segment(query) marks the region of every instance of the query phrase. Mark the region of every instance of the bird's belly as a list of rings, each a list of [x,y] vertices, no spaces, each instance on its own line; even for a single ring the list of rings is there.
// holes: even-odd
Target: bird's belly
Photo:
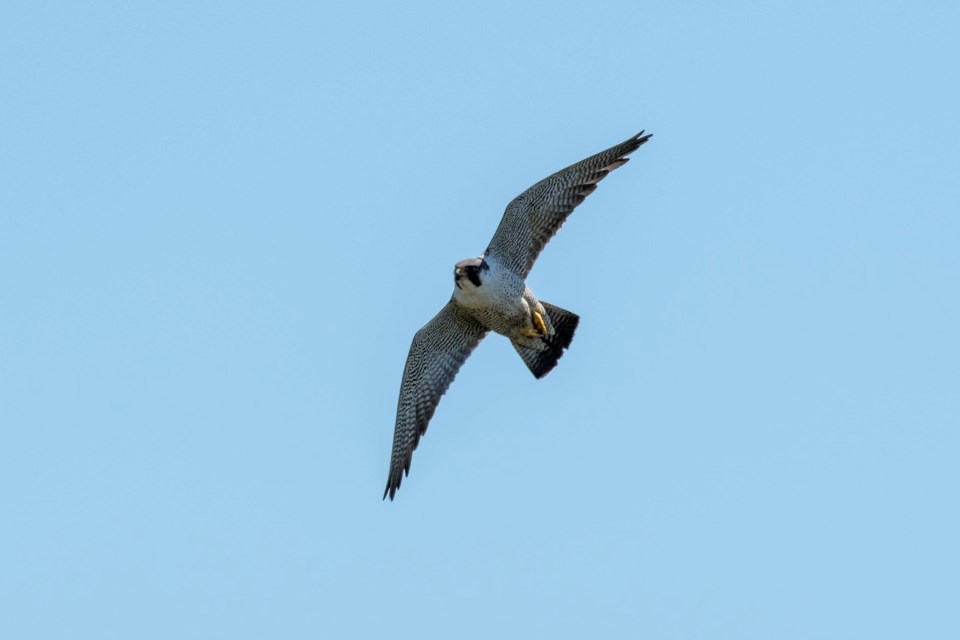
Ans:
[[[457,302],[470,312],[473,316],[489,329],[497,333],[510,337],[519,331],[529,323],[529,306],[524,299],[521,291],[517,292],[491,287],[486,289],[474,290],[468,295],[455,295]]]
[[[529,324],[529,309],[521,297],[512,305],[501,305],[475,310],[475,317],[491,330],[512,339]]]

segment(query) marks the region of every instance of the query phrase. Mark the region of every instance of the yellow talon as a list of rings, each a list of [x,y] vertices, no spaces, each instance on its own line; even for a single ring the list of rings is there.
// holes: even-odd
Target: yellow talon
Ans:
[[[540,311],[534,310],[531,315],[533,324],[535,328],[538,333],[536,337],[543,337],[548,334],[548,330],[543,317]]]

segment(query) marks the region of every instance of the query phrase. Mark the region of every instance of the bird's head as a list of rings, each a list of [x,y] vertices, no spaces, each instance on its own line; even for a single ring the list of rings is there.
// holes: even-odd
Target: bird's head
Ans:
[[[455,285],[459,290],[468,289],[475,289],[482,286],[482,276],[489,268],[481,257],[462,260],[456,264],[454,272]]]

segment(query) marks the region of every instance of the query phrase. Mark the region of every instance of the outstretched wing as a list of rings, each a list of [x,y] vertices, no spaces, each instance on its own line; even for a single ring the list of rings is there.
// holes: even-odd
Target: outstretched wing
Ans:
[[[627,162],[627,156],[648,140],[652,135],[641,132],[620,144],[568,167],[542,180],[518,196],[509,204],[485,254],[493,257],[525,279],[542,249],[556,233],[570,214],[596,187],[597,183],[609,173]]]
[[[446,391],[464,362],[487,332],[486,328],[451,300],[439,313],[415,334],[405,365],[399,396],[391,462],[384,498],[388,495],[392,501],[401,483],[404,474],[408,474],[413,453],[426,429],[440,399]]]

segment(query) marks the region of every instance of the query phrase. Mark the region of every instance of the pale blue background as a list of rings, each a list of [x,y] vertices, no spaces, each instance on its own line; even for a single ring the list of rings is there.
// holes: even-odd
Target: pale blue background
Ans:
[[[960,638],[960,470],[960,221],[957,3],[520,3],[64,2],[4,2],[0,27],[0,638],[186,639],[233,638]],[[531,273],[537,294],[584,317],[571,351],[547,379],[535,381],[502,337],[483,342],[445,397],[395,503],[382,502],[400,374],[412,334],[450,297],[452,263],[483,251],[507,201],[536,180],[643,129],[656,134],[577,211]]]

